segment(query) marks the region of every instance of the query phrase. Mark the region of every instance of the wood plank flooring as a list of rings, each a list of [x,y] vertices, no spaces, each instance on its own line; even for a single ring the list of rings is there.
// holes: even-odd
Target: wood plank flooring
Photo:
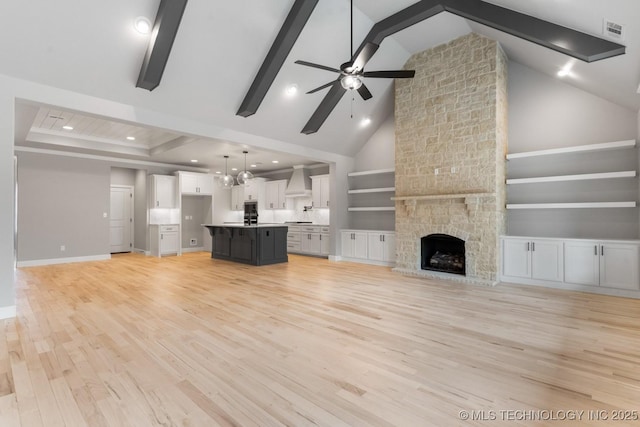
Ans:
[[[206,252],[160,259],[138,255],[119,255],[108,261],[18,269],[17,276],[17,318],[0,322],[0,426],[352,426],[561,425],[604,426],[640,425],[640,421],[613,421],[617,414],[632,418],[640,409],[640,300],[522,286],[500,285],[494,288],[399,276],[385,268],[291,255],[289,264],[254,267],[210,259]],[[469,420],[462,419],[459,411],[469,411]]]

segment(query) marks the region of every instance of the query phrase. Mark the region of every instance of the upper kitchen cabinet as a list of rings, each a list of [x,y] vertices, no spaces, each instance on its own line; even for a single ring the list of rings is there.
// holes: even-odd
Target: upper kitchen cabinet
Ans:
[[[265,209],[287,209],[287,203],[286,199],[285,192],[287,185],[287,180],[276,180],[274,181],[269,181],[265,183],[266,194],[266,198]]]
[[[150,208],[164,208],[171,209],[176,208],[176,179],[174,176],[158,175],[150,175],[150,183],[151,193]]]
[[[329,174],[325,175],[321,175],[311,176],[312,184],[312,206],[315,208],[329,208],[330,206]]]
[[[244,201],[252,201],[257,200],[260,206],[264,202],[265,194],[265,186],[266,178],[253,178],[244,185]],[[264,209],[264,206],[260,207]]]
[[[212,195],[213,191],[213,176],[209,174],[188,172],[183,172],[182,171],[175,173],[178,177],[181,194],[192,195]]]

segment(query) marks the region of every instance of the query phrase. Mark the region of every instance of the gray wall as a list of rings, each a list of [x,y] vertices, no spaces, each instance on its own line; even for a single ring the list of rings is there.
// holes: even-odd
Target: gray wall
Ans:
[[[117,185],[130,186],[135,187],[136,181],[136,170],[134,169],[115,167],[111,167],[111,185]]]
[[[109,218],[104,218],[103,214],[109,212],[110,184],[110,167],[103,162],[85,159],[20,152],[18,156],[18,260],[23,261],[92,256],[109,254]],[[59,249],[61,245],[67,246],[64,252]]]
[[[636,112],[617,105],[578,89],[557,78],[548,76],[511,61],[509,68],[509,152],[513,153],[621,140],[636,139],[638,135],[638,116]],[[507,235],[589,238],[639,238],[638,209],[629,208],[611,209],[595,209],[509,210],[507,214]],[[638,178],[516,185],[507,187],[507,203],[638,201]],[[519,178],[633,170],[638,170],[638,148],[628,150],[547,156],[510,160],[507,165],[509,178]]]
[[[182,248],[203,247],[210,250],[210,247],[206,247],[203,238],[204,229],[202,225],[211,221],[211,196],[193,196],[182,196]],[[190,243],[190,239],[197,239],[197,244],[193,246]],[[184,217],[193,217],[188,220]]]
[[[13,96],[8,92],[0,90],[0,311],[15,305],[14,275],[15,269],[14,232],[15,183],[14,174],[14,152],[13,148],[14,132],[14,109],[15,101]]]
[[[137,170],[135,175],[134,194],[134,248],[140,251],[147,251],[149,247],[148,244],[148,224],[147,201],[147,170]]]
[[[380,126],[355,157],[355,169],[358,171],[366,170],[391,169],[395,168],[395,123],[393,113]]]

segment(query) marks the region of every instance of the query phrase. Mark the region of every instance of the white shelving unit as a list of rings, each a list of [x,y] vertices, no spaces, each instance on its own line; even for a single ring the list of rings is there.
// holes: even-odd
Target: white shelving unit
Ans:
[[[540,156],[551,155],[585,152],[602,151],[635,147],[637,141],[633,140],[625,140],[619,141],[568,147],[553,149],[539,150],[527,152],[506,154],[507,160]]]
[[[395,230],[395,203],[391,200],[395,193],[395,169],[375,169],[348,173],[349,188],[347,192],[349,201],[348,211],[351,215],[349,220],[355,228]]]
[[[364,176],[369,175],[391,174],[395,173],[395,169],[381,169],[377,170],[373,170],[354,172],[348,173],[348,177]]]
[[[506,155],[507,160],[513,160],[530,158],[542,156],[563,155],[568,154],[602,152],[613,150],[634,148],[636,144],[635,140],[618,141],[542,150],[510,154]],[[548,176],[537,176],[525,178],[511,178],[506,180],[506,184],[510,186],[514,185],[561,182],[596,180],[631,178],[637,177],[637,170],[625,170],[623,171],[605,172]],[[606,202],[539,203],[507,203],[506,208],[510,210],[517,209],[582,209],[605,208],[635,208],[637,205],[636,201],[624,201]]]
[[[348,190],[348,194],[356,194],[375,193],[383,193],[387,192],[394,193],[395,191],[395,187],[382,187],[382,188],[360,189]]]
[[[390,193],[391,197],[395,192],[395,187],[385,186],[380,187],[366,188],[356,188],[347,190],[349,195],[368,194],[375,194]],[[376,170],[372,170],[355,172],[348,173],[348,177],[361,177],[379,175],[393,175],[396,171],[393,169],[380,169]],[[364,212],[387,211],[396,211],[394,206],[383,206],[353,206],[348,208],[348,211],[353,212]],[[391,200],[390,196],[389,200]]]

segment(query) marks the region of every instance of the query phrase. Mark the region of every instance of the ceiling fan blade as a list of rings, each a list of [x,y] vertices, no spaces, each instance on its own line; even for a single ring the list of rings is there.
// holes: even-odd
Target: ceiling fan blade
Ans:
[[[415,70],[390,70],[388,71],[377,71],[365,72],[362,74],[364,77],[379,78],[413,78],[415,75]]]
[[[298,60],[294,63],[301,65],[320,69],[333,72],[340,73],[341,71],[337,69],[330,67],[305,61],[299,60]]]
[[[307,134],[311,134],[317,132],[345,93],[347,91],[341,86],[339,78],[333,83],[338,83],[333,85],[303,129],[300,133]]]
[[[364,101],[365,99],[365,101],[373,97],[371,93],[366,86],[367,85],[362,84],[357,90]]]
[[[306,92],[306,94],[310,94],[314,93],[331,86],[337,83],[335,80],[328,83]]]
[[[352,68],[359,70],[363,70],[366,64],[371,58],[375,53],[378,50],[379,46],[373,43],[369,42],[362,46],[356,54],[352,62]]]

